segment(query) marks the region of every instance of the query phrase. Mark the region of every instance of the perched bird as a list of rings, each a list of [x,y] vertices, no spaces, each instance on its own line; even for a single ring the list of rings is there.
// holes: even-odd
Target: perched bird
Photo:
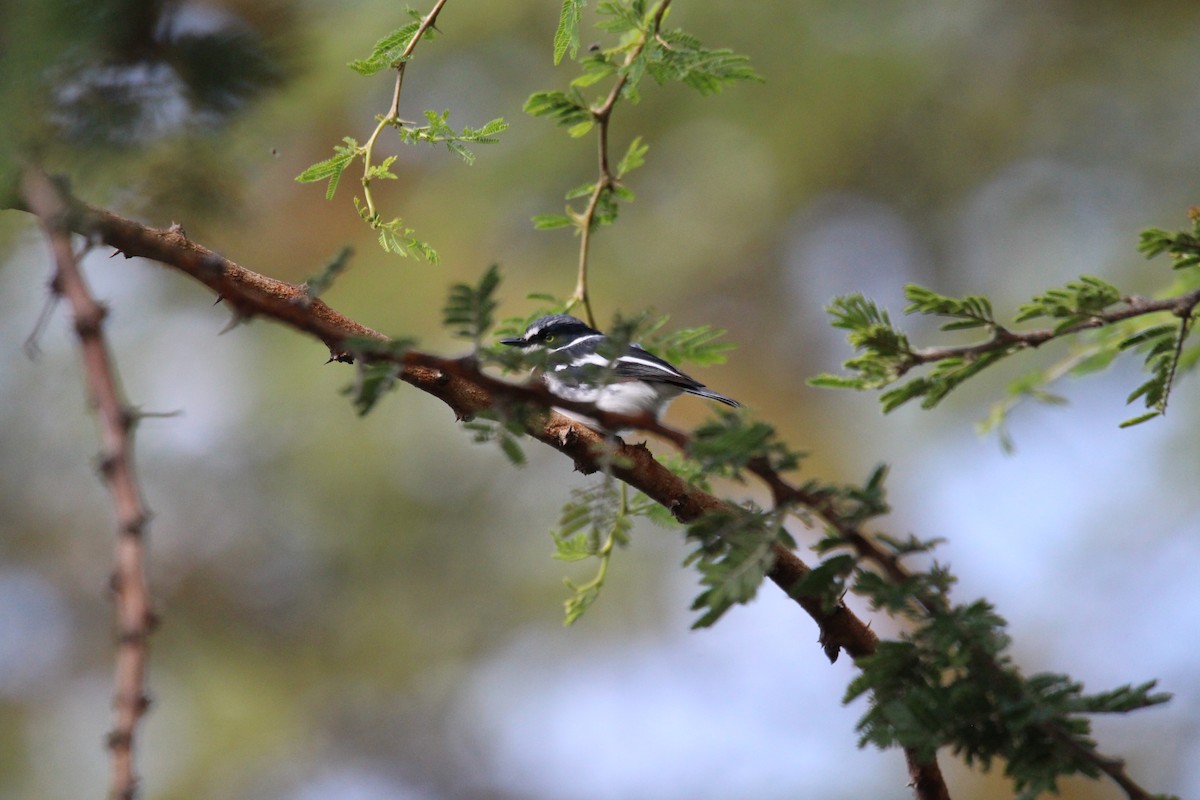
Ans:
[[[647,413],[657,417],[669,401],[682,393],[688,393],[736,407],[739,403],[710,389],[635,343],[628,344],[621,353],[609,352],[605,346],[612,340],[573,316],[558,314],[542,317],[531,323],[520,337],[500,339],[501,344],[548,353],[543,378],[551,394],[568,400],[591,404],[603,411],[631,415]],[[594,421],[567,413],[590,424]]]

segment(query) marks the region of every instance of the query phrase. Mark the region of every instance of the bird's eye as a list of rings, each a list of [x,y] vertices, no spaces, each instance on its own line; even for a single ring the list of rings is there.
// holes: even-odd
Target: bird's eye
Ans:
[[[552,343],[556,338],[556,336],[552,334],[544,336],[544,341],[547,343]]]

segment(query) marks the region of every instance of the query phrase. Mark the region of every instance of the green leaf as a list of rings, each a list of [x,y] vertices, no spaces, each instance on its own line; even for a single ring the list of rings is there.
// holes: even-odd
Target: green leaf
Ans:
[[[500,283],[501,277],[498,265],[493,264],[485,272],[477,285],[461,284],[453,285],[443,311],[443,323],[446,327],[451,328],[456,336],[474,341],[476,348],[493,324],[493,313],[498,304],[494,294]]]
[[[398,176],[391,172],[390,168],[397,158],[396,156],[389,156],[378,164],[371,165],[367,170],[364,176],[364,182],[368,182],[375,179],[384,179],[397,180]]]
[[[566,227],[570,227],[573,223],[571,219],[564,215],[542,214],[544,215],[535,215],[532,219],[535,229],[544,230]]]
[[[566,561],[578,561],[595,557],[599,562],[595,576],[584,584],[577,584],[567,578],[563,582],[573,593],[565,602],[565,624],[570,625],[577,621],[595,601],[604,585],[615,546],[628,543],[631,526],[631,509],[625,500],[627,488],[606,474],[599,483],[591,487],[573,490],[569,501],[564,505],[558,527],[550,531],[556,547],[554,558]]]
[[[707,423],[696,430],[688,447],[688,454],[708,472],[739,477],[744,469],[756,458],[762,458],[777,473],[797,468],[804,454],[792,450],[779,440],[773,427],[764,422],[747,420],[735,412],[721,412],[718,420]]]
[[[567,127],[594,123],[594,115],[577,91],[569,93],[558,91],[533,93],[524,104],[524,111],[532,116],[549,117],[561,126]]]
[[[395,30],[377,41],[370,54],[367,58],[350,62],[348,66],[355,71],[364,76],[370,76],[383,70],[397,66],[403,60],[402,56],[420,26],[419,21],[413,21]]]
[[[637,68],[643,68],[660,84],[672,81],[682,82],[704,95],[717,93],[731,83],[742,81],[762,82],[763,78],[756,73],[749,63],[749,58],[727,49],[709,49],[702,46],[697,38],[680,30],[660,32],[651,51]],[[636,85],[636,77],[631,75],[630,82]]]
[[[554,64],[558,65],[565,54],[569,53],[570,57],[574,59],[580,45],[580,36],[579,32],[582,10],[586,4],[586,0],[563,0],[560,12],[559,22],[554,37]]]
[[[1085,275],[1061,288],[1051,289],[1033,299],[1019,308],[1016,318],[1017,322],[1043,317],[1066,320],[1058,328],[1066,329],[1088,318],[1121,301],[1121,293],[1115,286],[1095,276]]]
[[[704,325],[696,327],[680,329],[666,333],[655,333],[642,339],[642,345],[652,353],[672,363],[688,363],[707,366],[725,363],[727,353],[737,347],[731,342],[716,341],[726,334],[725,330]],[[654,329],[660,328],[670,318],[664,317],[654,324]]]
[[[326,191],[326,200],[332,199],[342,174],[347,167],[362,151],[356,140],[350,137],[343,137],[344,145],[334,145],[335,156],[312,165],[294,179],[298,182],[305,183],[328,179],[329,183]]]
[[[960,298],[955,298],[941,295],[927,288],[914,284],[907,284],[904,293],[911,304],[905,308],[905,313],[917,313],[957,318],[956,322],[946,324],[941,329],[946,331],[987,326],[995,324],[992,306],[988,298],[978,295],[970,295]]]
[[[359,361],[356,382],[342,393],[351,395],[353,404],[358,414],[363,417],[372,410],[382,395],[394,388],[401,367],[392,363],[366,363]]]
[[[574,138],[578,138],[588,133],[595,126],[595,119],[589,115],[589,118],[574,124],[568,128],[568,135]]]
[[[615,74],[618,68],[611,53],[604,51],[597,51],[590,53],[580,64],[583,73],[571,81],[572,88],[585,88],[593,85]]]
[[[448,123],[450,111],[446,109],[440,113],[428,109],[424,114],[427,122],[426,126],[414,126],[397,120],[392,123],[398,128],[400,137],[403,142],[411,144],[422,143],[445,144],[448,150],[459,156],[469,165],[474,163],[476,155],[464,144],[492,144],[498,141],[497,135],[508,128],[508,124],[501,118],[493,119],[478,129],[466,125],[461,131],[457,131]]]
[[[356,364],[356,378],[354,383],[344,388],[342,394],[351,396],[354,407],[360,416],[364,416],[372,410],[380,398],[394,387],[401,369],[400,361],[404,353],[415,344],[415,340],[407,338],[384,340],[362,337],[351,337],[342,342],[342,347],[353,356]]]
[[[633,139],[624,155],[618,164],[616,175],[619,180],[630,172],[644,164],[645,156],[648,151],[648,145],[642,144],[642,138],[639,136]]]
[[[697,548],[687,557],[686,564],[695,564],[701,576],[702,592],[694,601],[692,609],[704,612],[693,624],[693,629],[711,626],[733,605],[748,602],[753,599],[776,559],[774,545],[783,542],[785,536],[775,514],[764,514],[736,507],[710,512],[688,526],[688,539],[697,543]]]
[[[431,245],[414,237],[412,229],[405,226],[402,220],[397,218],[385,223],[375,219],[370,219],[365,206],[359,205],[359,212],[378,232],[378,241],[383,251],[407,257],[416,257],[423,258],[431,264],[437,264],[441,258]]]

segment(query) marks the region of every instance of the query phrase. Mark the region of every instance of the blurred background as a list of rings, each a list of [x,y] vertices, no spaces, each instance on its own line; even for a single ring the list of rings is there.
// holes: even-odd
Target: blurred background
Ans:
[[[876,397],[808,389],[804,380],[850,355],[822,309],[834,295],[860,290],[899,314],[905,282],[990,295],[1003,315],[1037,291],[1090,272],[1142,293],[1166,285],[1170,270],[1134,252],[1141,227],[1181,228],[1200,195],[1200,5],[1188,0],[991,2],[820,0],[734,4],[678,0],[669,23],[748,56],[765,80],[706,99],[683,86],[644,86],[641,104],[618,106],[611,135],[618,154],[636,134],[650,145],[647,165],[631,177],[637,201],[595,239],[593,299],[600,319],[653,307],[678,326],[714,324],[739,346],[725,365],[694,371],[709,386],[739,398],[810,455],[804,474],[858,481],[879,461],[892,465],[890,534],[946,537],[937,557],[958,573],[957,600],[987,596],[1008,620],[1025,671],[1066,671],[1094,690],[1156,677],[1176,697],[1168,706],[1096,723],[1101,751],[1129,758],[1131,774],[1153,791],[1200,795],[1200,509],[1195,441],[1200,391],[1186,378],[1164,420],[1121,431],[1138,364],[1061,386],[1069,407],[1021,406],[1012,415],[1013,455],[973,430],[1011,378],[1069,353],[1052,347],[969,385],[935,411],[880,414]],[[468,436],[439,402],[403,386],[363,420],[339,392],[353,377],[315,342],[262,321],[217,336],[229,317],[205,289],[163,268],[95,251],[84,262],[95,292],[112,306],[107,330],[130,402],[175,417],[146,419],[137,430],[137,459],[150,509],[150,578],[163,625],[152,641],[149,685],[154,701],[138,747],[145,797],[388,800],[519,798],[908,798],[901,754],[857,749],[853,725],[863,708],[840,704],[853,665],[822,658],[814,624],[771,586],[710,630],[689,632],[694,584],[679,532],[643,526],[615,559],[606,593],[577,626],[562,628],[563,576],[589,576],[551,558],[550,528],[571,488],[589,484],[553,452],[531,444],[522,470]],[[362,78],[344,67],[407,18],[394,2],[57,3],[0,6],[0,151],[8,178],[23,147],[70,176],[79,196],[162,227],[180,221],[191,237],[252,269],[292,282],[316,273],[345,243],[356,247],[352,268],[325,297],[351,318],[445,354],[461,350],[438,324],[446,288],[501,263],[503,316],[529,314],[528,292],[570,293],[578,243],[567,231],[534,232],[530,216],[561,211],[563,193],[594,176],[594,145],[520,113],[530,92],[564,87],[575,72],[550,63],[558,2],[448,2],[435,41],[422,43],[405,80],[401,116],[451,108],[455,127],[503,116],[512,127],[469,168],[442,147],[395,147],[399,180],[380,187],[383,203],[441,252],[439,267],[383,254],[354,212],[347,178],[334,201],[292,179],[347,135],[364,140],[392,97],[391,75]],[[46,300],[48,249],[27,214],[0,213],[0,798],[98,798],[105,789],[113,646],[108,584],[114,535],[112,508],[95,472],[96,441],[67,312],[59,307],[30,359],[22,349]],[[942,755],[955,798],[1011,797],[1003,778],[969,771]],[[679,427],[700,424],[712,409],[684,398],[667,415]],[[1118,798],[1111,784],[1069,781],[1064,797]],[[733,496],[763,499],[757,487],[727,486]]]

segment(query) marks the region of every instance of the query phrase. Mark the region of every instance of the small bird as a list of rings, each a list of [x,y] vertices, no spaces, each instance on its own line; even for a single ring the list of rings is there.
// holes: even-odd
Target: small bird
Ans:
[[[565,314],[543,316],[530,324],[521,337],[500,339],[502,344],[535,351],[547,351],[548,357],[543,377],[549,391],[554,395],[568,400],[591,404],[603,411],[631,415],[647,413],[657,417],[670,400],[684,392],[737,407],[740,403],[710,389],[635,343],[628,344],[623,351],[615,356],[601,354],[609,338],[576,318]],[[580,415],[566,414],[581,420]]]

